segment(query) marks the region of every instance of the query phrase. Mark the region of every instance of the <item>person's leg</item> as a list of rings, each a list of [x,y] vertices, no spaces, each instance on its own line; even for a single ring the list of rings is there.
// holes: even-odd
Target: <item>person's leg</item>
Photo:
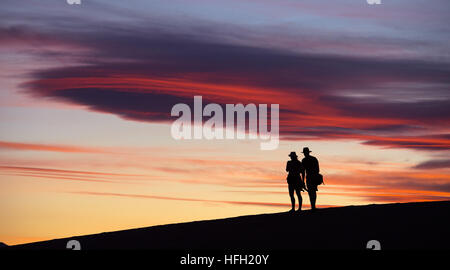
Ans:
[[[298,188],[297,187],[296,192],[298,198],[299,204],[298,211],[301,211],[302,205],[302,198],[300,190],[300,188]]]
[[[316,209],[316,199],[317,195],[315,190],[313,189],[308,192],[309,194],[311,206],[311,209],[314,210]]]
[[[292,207],[291,211],[295,211],[295,204],[294,189],[292,185],[288,185],[289,189],[289,194],[291,201]]]

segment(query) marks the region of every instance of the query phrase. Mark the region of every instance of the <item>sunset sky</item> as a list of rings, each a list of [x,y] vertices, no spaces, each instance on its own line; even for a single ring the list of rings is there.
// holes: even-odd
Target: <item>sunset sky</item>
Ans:
[[[65,0],[1,0],[0,9],[0,243],[13,244],[177,222],[286,211],[290,209],[285,168],[289,153],[308,146],[319,160],[326,185],[319,187],[318,207],[450,199],[450,0],[382,0],[382,5],[368,5],[366,0],[195,0],[189,1],[119,0],[82,0],[82,5],[68,5]],[[170,116],[171,107],[177,103],[192,104],[194,95],[203,96],[203,103],[280,104],[280,144],[277,150],[261,151],[259,140],[174,140],[169,130],[175,118]],[[309,208],[308,195],[303,193],[304,204]]]

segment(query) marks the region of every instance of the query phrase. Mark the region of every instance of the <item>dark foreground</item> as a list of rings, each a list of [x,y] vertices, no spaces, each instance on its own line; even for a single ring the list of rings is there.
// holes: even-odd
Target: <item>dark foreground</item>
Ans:
[[[293,249],[351,249],[364,250],[369,240],[379,240],[382,250],[391,249],[448,249],[450,238],[450,200],[440,202],[432,202],[355,206],[321,209],[314,213],[307,210],[301,213],[285,213],[267,214],[157,226],[113,232],[51,240],[7,247],[10,249],[66,249],[67,242],[73,239],[79,241],[83,250],[90,249],[218,249],[266,249],[270,250]]]

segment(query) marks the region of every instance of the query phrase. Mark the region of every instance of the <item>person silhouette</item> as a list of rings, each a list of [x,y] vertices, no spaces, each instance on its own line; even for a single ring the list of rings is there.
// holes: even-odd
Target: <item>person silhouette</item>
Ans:
[[[298,211],[301,211],[302,204],[302,200],[301,191],[303,191],[305,187],[303,177],[302,179],[301,174],[304,170],[302,163],[298,159],[298,155],[294,152],[290,152],[289,156],[292,160],[287,161],[286,168],[286,172],[288,172],[287,179],[289,194],[291,200],[292,208],[290,212],[295,212],[295,200],[294,191],[296,192],[299,202],[299,206]]]
[[[306,172],[306,186],[307,190],[310,200],[311,206],[311,210],[314,211],[316,210],[317,188],[317,184],[314,182],[320,171],[319,168],[319,163],[316,157],[310,155],[311,152],[308,147],[304,147],[303,150],[304,157],[302,160],[302,164],[304,168],[302,172],[302,178],[305,179],[305,170]]]

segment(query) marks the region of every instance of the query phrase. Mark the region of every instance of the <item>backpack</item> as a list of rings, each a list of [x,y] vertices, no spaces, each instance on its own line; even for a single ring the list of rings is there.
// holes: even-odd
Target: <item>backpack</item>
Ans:
[[[324,184],[323,177],[319,172],[315,177],[315,181],[314,181],[317,186],[323,184]]]

